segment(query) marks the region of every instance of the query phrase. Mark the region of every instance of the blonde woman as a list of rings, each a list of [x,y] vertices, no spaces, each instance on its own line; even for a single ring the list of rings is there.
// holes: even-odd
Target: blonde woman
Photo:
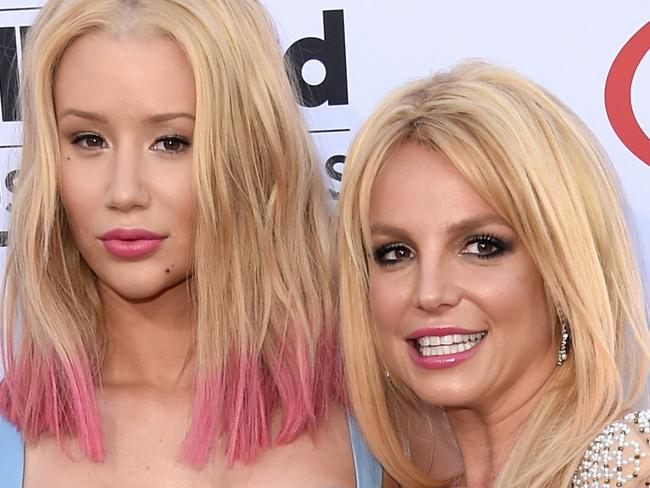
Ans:
[[[320,176],[285,73],[272,26],[258,1],[249,0],[49,0],[27,36],[23,65],[22,101],[24,137],[20,187],[14,201],[3,301],[4,379],[0,386],[0,443],[12,456],[3,456],[2,486],[186,486],[354,486],[354,475],[346,417],[340,406],[338,369],[332,322],[325,204]]]
[[[623,215],[623,205],[610,163],[590,132],[566,106],[544,90],[516,73],[481,62],[467,62],[436,76],[406,85],[390,96],[369,119],[356,138],[347,161],[340,203],[339,254],[343,349],[350,401],[367,441],[384,468],[402,487],[436,486],[436,480],[451,479],[450,486],[528,488],[649,486],[650,480],[650,414],[642,396],[648,372],[649,343],[646,312],[637,267]],[[433,444],[444,442],[445,421],[461,453],[462,464],[436,461],[447,452]],[[439,433],[429,438],[425,426],[431,422]]]

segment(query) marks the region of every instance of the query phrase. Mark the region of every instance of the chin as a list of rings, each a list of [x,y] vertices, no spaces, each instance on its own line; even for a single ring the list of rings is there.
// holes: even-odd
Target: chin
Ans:
[[[445,407],[453,408],[456,407],[466,407],[480,403],[485,393],[479,384],[467,381],[471,379],[466,377],[464,379],[458,378],[453,381],[447,382],[440,378],[433,378],[425,384],[420,383],[416,385],[408,385],[423,403],[430,406]]]
[[[421,395],[416,392],[421,401],[428,406],[438,407],[447,409],[462,408],[469,408],[473,405],[480,403],[480,400],[477,401],[476,397],[465,391],[465,396],[450,392],[438,392],[434,395],[428,394]]]
[[[100,278],[104,288],[109,290],[125,300],[133,302],[143,302],[153,300],[173,289],[184,288],[186,281],[186,277],[182,275],[178,276],[161,277],[131,276],[127,279],[121,277],[118,279],[108,279],[104,280]]]

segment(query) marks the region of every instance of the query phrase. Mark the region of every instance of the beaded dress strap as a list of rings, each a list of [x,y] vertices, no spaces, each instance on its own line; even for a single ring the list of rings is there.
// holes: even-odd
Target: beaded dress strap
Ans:
[[[572,488],[619,488],[625,486],[631,481],[635,481],[637,487],[642,478],[642,463],[650,453],[650,410],[631,412],[621,419],[613,422],[599,433],[586,451],[579,467],[573,477]],[[645,482],[645,486],[650,486],[650,477]],[[648,472],[648,467],[644,466],[644,471]]]

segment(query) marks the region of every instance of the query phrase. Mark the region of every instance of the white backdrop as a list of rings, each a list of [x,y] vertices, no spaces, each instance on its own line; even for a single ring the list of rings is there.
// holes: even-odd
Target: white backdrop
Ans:
[[[275,20],[283,49],[298,53],[301,47],[310,47],[321,60],[305,60],[301,73],[303,81],[321,88],[311,105],[303,110],[320,153],[333,195],[338,191],[344,156],[356,129],[387,91],[408,80],[434,72],[466,57],[481,57],[517,69],[556,93],[584,119],[604,144],[616,166],[629,202],[630,220],[636,226],[638,249],[650,283],[650,141],[644,133],[650,134],[650,40],[650,15],[650,5],[647,0],[625,0],[618,2],[599,0],[554,0],[521,2],[517,0],[466,0],[462,2],[421,0],[302,0],[262,0]],[[6,107],[12,103],[11,87],[17,76],[15,58],[20,59],[20,28],[30,24],[44,0],[0,0],[0,103],[3,107],[0,128],[0,231],[6,232],[11,194],[11,172],[16,166],[20,143],[19,122],[12,120]],[[627,74],[632,87],[627,95],[633,109],[611,108],[616,132],[608,117],[605,104],[606,81],[614,60],[632,37],[633,47],[626,50],[615,74]],[[613,104],[627,99],[624,79],[611,86],[608,95]],[[0,248],[0,260],[4,259],[4,248]],[[639,124],[634,133],[634,115]]]

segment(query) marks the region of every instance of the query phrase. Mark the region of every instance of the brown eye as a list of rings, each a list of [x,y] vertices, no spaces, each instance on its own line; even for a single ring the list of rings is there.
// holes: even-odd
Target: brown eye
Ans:
[[[100,135],[95,133],[80,133],[74,135],[71,140],[71,143],[83,149],[91,150],[95,150],[103,148],[107,146],[105,139]]]
[[[510,245],[501,239],[491,235],[481,235],[471,237],[465,244],[460,254],[471,255],[482,259],[486,259],[496,257],[502,254],[510,248]]]
[[[382,265],[387,265],[396,264],[413,258],[414,254],[413,250],[408,246],[404,244],[391,244],[379,247],[374,252],[375,261]]]
[[[404,248],[398,248],[391,252],[394,254],[394,259],[396,260],[400,260],[409,258],[411,254],[409,249]]]
[[[87,147],[102,147],[103,141],[100,137],[94,136],[90,136],[85,139]]]
[[[491,254],[496,250],[496,246],[494,244],[487,242],[478,242],[472,245],[473,246],[474,246],[476,250],[475,250],[474,254],[483,255],[487,255]]]
[[[158,139],[151,147],[152,150],[161,151],[171,153],[176,153],[184,151],[190,145],[188,140],[179,136],[169,136]]]

